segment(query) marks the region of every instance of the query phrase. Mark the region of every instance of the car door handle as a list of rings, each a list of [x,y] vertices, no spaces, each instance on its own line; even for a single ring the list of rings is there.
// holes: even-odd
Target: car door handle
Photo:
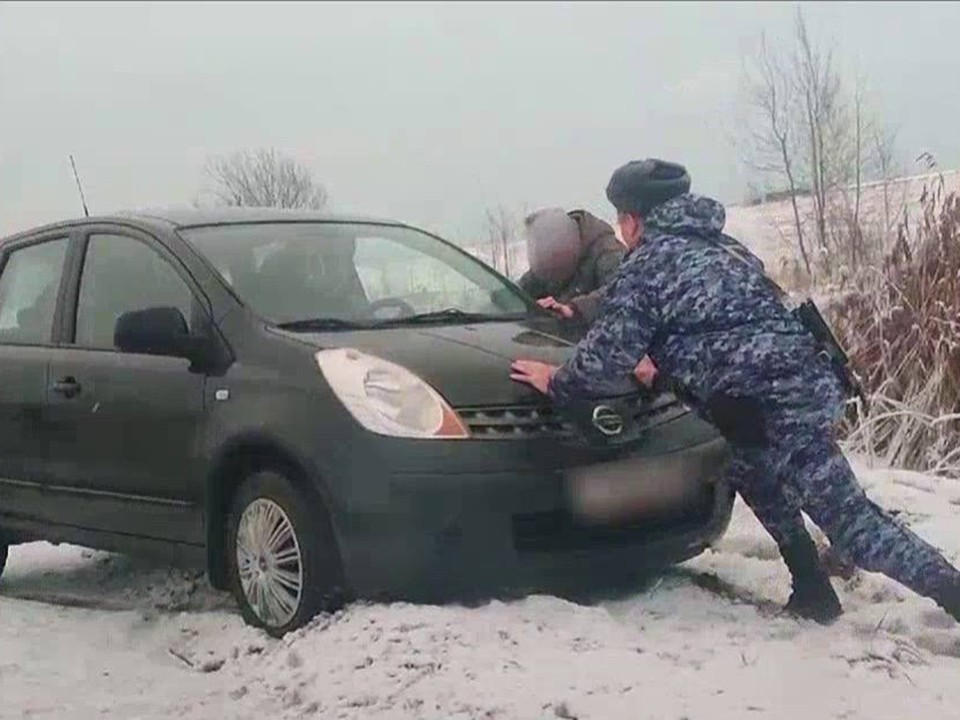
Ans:
[[[73,377],[68,377],[60,380],[53,384],[51,389],[56,393],[68,399],[75,397],[80,394],[82,387]]]

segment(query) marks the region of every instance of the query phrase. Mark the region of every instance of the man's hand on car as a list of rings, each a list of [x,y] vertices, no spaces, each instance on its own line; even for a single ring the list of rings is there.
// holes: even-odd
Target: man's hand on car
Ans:
[[[511,379],[518,382],[526,383],[543,394],[547,394],[550,381],[557,370],[557,366],[531,360],[515,360],[511,366]]]
[[[553,312],[566,319],[570,319],[574,317],[575,311],[573,307],[569,305],[561,303],[551,296],[537,300],[537,304],[542,308]]]
[[[645,356],[636,367],[634,371],[634,375],[641,384],[649,388],[653,387],[655,381],[659,371],[649,356]]]
[[[530,360],[515,360],[511,366],[511,379],[520,382],[530,385],[542,393],[546,395],[549,383],[557,369],[557,366]],[[648,356],[644,356],[634,370],[634,375],[639,382],[648,388],[653,386],[659,372],[656,366]]]

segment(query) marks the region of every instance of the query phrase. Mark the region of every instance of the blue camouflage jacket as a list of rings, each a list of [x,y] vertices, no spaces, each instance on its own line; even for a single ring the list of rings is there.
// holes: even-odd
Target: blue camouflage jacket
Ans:
[[[779,299],[764,275],[762,263],[734,240],[726,238],[749,262],[743,263],[723,248],[724,208],[718,201],[688,193],[661,205],[648,213],[642,242],[628,254],[607,290],[601,312],[571,359],[556,372],[547,391],[558,405],[611,393],[610,387],[620,387],[644,355],[649,354],[662,374],[681,387],[687,399],[701,410],[715,393],[759,399],[764,405],[789,403],[798,407],[817,402],[810,390],[832,380],[829,365],[817,358],[815,340]]]

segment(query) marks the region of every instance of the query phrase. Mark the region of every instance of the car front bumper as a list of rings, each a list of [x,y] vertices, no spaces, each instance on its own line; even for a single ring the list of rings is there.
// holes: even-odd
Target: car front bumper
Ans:
[[[553,453],[553,463],[510,442],[474,443],[463,450],[460,466],[439,474],[436,467],[451,467],[449,462],[404,462],[402,456],[385,476],[386,493],[377,498],[355,496],[340,516],[341,552],[351,589],[357,597],[404,599],[431,602],[489,594],[573,591],[629,581],[696,556],[725,532],[735,496],[723,477],[729,453],[723,440],[711,435],[683,447],[666,448],[657,442],[601,459],[590,453]],[[587,518],[578,513],[577,475],[588,489],[592,481],[614,487],[619,481],[630,486],[634,510],[617,517]],[[490,458],[490,467],[483,467],[482,456]],[[363,485],[370,488],[369,475]]]

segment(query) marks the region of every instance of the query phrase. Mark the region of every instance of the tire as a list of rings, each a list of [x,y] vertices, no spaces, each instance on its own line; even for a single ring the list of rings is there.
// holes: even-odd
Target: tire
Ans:
[[[2,577],[8,557],[8,547],[7,543],[0,538],[0,579]]]
[[[243,481],[233,499],[227,525],[226,551],[230,586],[246,622],[278,638],[304,625],[320,612],[336,610],[343,605],[345,598],[343,571],[329,515],[316,493],[303,490],[281,472],[266,470],[253,473]]]

